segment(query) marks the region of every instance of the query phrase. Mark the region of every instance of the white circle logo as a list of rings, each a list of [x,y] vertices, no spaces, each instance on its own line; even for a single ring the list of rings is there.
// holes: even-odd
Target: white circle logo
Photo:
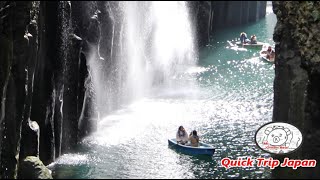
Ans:
[[[291,152],[299,148],[302,143],[302,134],[299,129],[292,125],[287,123],[279,122],[271,122],[273,123],[268,123],[264,125],[258,129],[255,135],[255,140],[258,147],[267,152],[275,154],[286,154]]]

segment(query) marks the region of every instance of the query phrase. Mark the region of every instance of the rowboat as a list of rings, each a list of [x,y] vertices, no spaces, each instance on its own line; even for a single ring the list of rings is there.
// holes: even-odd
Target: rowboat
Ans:
[[[179,144],[177,143],[175,138],[171,139],[168,139],[169,147],[173,148],[179,151],[187,154],[196,155],[208,155],[212,156],[214,154],[215,150],[211,145],[200,142],[198,147],[194,147],[186,145]]]
[[[248,49],[241,47],[238,46],[234,44],[230,41],[226,41],[229,43],[230,49],[232,49],[238,51],[248,51]]]
[[[261,59],[269,63],[275,64],[274,63],[274,58],[269,59],[267,58],[267,54],[261,53],[266,50],[261,50],[260,53],[260,59]]]
[[[265,43],[259,42],[255,43],[257,44],[246,43],[242,43],[239,41],[235,43],[236,45],[241,47],[248,48],[261,49]]]

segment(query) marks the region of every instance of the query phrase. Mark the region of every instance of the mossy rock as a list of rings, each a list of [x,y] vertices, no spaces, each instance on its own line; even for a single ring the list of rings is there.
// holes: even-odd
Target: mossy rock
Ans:
[[[18,175],[18,179],[53,179],[50,171],[42,162],[38,157],[32,156],[27,156],[20,164],[19,172]]]

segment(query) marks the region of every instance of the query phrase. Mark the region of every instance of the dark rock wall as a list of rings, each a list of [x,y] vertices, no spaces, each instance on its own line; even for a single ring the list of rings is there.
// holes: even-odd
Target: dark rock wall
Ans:
[[[91,29],[98,29],[98,21],[91,18],[98,7],[90,4],[94,11],[87,7],[87,2],[72,2],[73,9],[70,2],[56,2],[40,1],[17,2],[1,1],[0,6],[0,84],[1,95],[0,114],[0,178],[16,178],[19,159],[19,154],[24,157],[28,155],[38,155],[36,154],[27,154],[30,143],[36,141],[27,129],[29,119],[37,122],[40,127],[39,150],[39,157],[46,165],[63,153],[71,151],[78,141],[79,137],[86,135],[92,131],[90,118],[95,116],[94,103],[94,91],[87,66],[88,42],[92,37],[99,39],[100,33],[92,33],[85,29],[86,25],[90,23]],[[95,40],[92,44],[97,44],[99,40]],[[80,122],[86,127],[79,127]]]
[[[22,123],[26,122],[27,118],[30,114],[30,101],[32,94],[33,72],[35,63],[32,58],[36,56],[35,55],[37,41],[36,37],[31,37],[28,32],[30,27],[30,32],[36,28],[30,22],[35,18],[35,13],[29,11],[33,5],[32,2],[1,2],[1,31],[0,40],[1,52],[0,56],[1,60],[0,70],[1,74],[1,112],[0,117],[1,127],[0,132],[1,138],[0,147],[1,151],[0,162],[0,168],[1,178],[9,178],[16,177],[16,171],[20,146],[21,130]]]
[[[207,44],[210,40],[210,36],[214,35],[214,30],[224,28],[228,28],[250,23],[255,22],[265,17],[266,11],[267,1],[191,1],[190,5],[194,23],[196,26],[197,33],[196,31],[199,46],[203,46]]]
[[[273,9],[277,17],[277,23],[275,29],[274,36],[276,55],[275,77],[274,86],[274,106],[273,121],[282,122],[287,122],[294,125],[302,131],[303,139],[301,148],[297,151],[287,155],[290,159],[316,159],[318,163],[320,159],[320,103],[320,45],[320,35],[319,31],[320,23],[320,2],[314,1],[273,1]],[[298,168],[296,171],[291,168],[276,168],[272,173],[274,178],[301,178],[299,179],[320,178],[320,167],[318,164],[316,168]],[[275,156],[283,161],[284,156]]]
[[[79,55],[74,48],[80,49],[80,47],[73,38],[72,33],[70,15],[71,13],[70,4],[66,2],[40,2],[39,35],[39,48],[37,64],[35,75],[34,92],[32,106],[31,119],[37,121],[40,127],[40,158],[46,163],[52,161],[62,153],[64,148],[69,149],[68,145],[63,143],[68,142],[71,146],[75,144],[77,137],[70,136],[77,136],[77,120],[73,117],[78,115],[77,109],[78,101],[77,97],[78,91],[77,82],[79,81],[78,76],[78,65],[74,66],[75,62],[80,60]],[[74,76],[71,82],[70,77]],[[71,138],[73,142],[69,142]],[[79,47],[73,47],[77,45]]]

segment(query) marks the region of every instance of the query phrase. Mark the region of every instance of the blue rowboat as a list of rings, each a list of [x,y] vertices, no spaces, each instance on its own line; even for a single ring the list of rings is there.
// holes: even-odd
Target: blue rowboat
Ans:
[[[211,145],[200,142],[199,145],[199,147],[194,147],[186,145],[179,144],[177,143],[175,138],[171,139],[168,139],[168,142],[170,147],[175,149],[179,151],[187,154],[196,155],[208,155],[212,156],[214,154],[215,150]]]

